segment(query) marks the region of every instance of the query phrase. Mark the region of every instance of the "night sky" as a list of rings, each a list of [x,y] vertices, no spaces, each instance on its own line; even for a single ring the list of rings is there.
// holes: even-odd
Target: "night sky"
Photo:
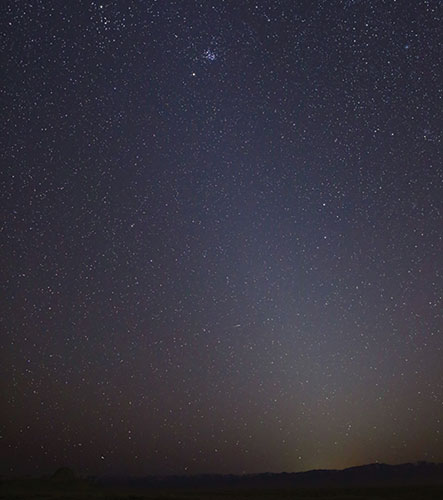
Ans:
[[[373,462],[443,461],[442,214],[442,2],[437,0],[226,0],[150,0],[124,1],[8,0],[3,3],[1,21],[3,119],[1,123],[1,335],[0,342],[1,474],[44,474],[64,465],[89,474],[148,474],[233,473],[338,468]]]

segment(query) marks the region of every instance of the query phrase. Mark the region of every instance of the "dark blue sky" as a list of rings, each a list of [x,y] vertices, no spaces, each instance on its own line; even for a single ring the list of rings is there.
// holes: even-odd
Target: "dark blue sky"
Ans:
[[[441,1],[368,1],[69,1],[6,1],[1,23],[4,56],[1,191],[2,336],[1,341],[2,474],[45,473],[65,464],[85,473],[165,473],[295,471],[313,468],[337,468],[370,462],[442,461],[442,226],[441,110],[442,52]]]

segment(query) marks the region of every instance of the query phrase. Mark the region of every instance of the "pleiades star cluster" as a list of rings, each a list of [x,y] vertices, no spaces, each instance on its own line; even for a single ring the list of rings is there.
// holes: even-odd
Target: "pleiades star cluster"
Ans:
[[[64,464],[83,474],[165,474],[271,472],[343,467],[374,462],[443,461],[442,280],[442,2],[437,0],[166,0],[102,1],[6,0],[2,5],[0,46],[3,55],[0,196],[1,335],[0,340],[1,475],[47,474]]]

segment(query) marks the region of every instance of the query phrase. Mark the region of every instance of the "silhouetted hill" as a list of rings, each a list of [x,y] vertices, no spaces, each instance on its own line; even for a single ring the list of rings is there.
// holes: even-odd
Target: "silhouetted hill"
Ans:
[[[9,500],[53,500],[57,499],[84,500],[128,500],[132,499],[145,500],[167,499],[172,500],[248,500],[252,498],[256,500],[293,499],[306,500],[314,498],[321,500],[372,500],[376,498],[380,500],[443,500],[443,464],[420,463],[399,465],[373,464],[341,470],[315,470],[298,473],[271,473],[243,475],[155,476],[140,478],[102,478],[99,482],[75,477],[70,469],[62,468],[52,476],[40,478],[25,477],[0,481],[0,499]]]
[[[57,470],[51,477],[51,481],[58,482],[62,482],[73,481],[77,478],[76,477],[74,473],[70,468],[66,467],[62,467]]]
[[[421,462],[414,464],[389,465],[378,463],[348,468],[343,470],[314,470],[296,473],[268,473],[244,475],[213,475],[209,474],[190,476],[151,476],[139,478],[102,478],[100,482],[107,485],[141,488],[246,488],[316,488],[370,486],[394,486],[443,484],[443,464],[438,464]]]
[[[33,498],[44,499],[56,499],[69,498],[72,493],[78,500],[89,497],[96,492],[91,480],[76,476],[70,468],[63,467],[58,469],[55,473],[49,476],[36,477],[30,476],[18,477],[0,480],[0,499],[28,500]]]

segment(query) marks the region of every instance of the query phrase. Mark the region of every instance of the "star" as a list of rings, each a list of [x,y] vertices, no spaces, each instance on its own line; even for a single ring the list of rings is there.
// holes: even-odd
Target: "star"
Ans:
[[[217,56],[216,52],[210,49],[206,49],[203,54],[203,58],[211,62],[216,60]]]

